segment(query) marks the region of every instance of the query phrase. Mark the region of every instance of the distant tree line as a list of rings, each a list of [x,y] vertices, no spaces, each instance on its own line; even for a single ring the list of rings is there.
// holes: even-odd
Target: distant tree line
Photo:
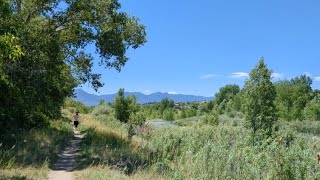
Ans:
[[[250,73],[250,78],[246,81],[245,85],[242,89],[237,85],[227,85],[221,88],[215,95],[215,99],[207,103],[208,111],[214,111],[220,114],[231,114],[234,112],[242,112],[245,116],[247,127],[251,128],[254,135],[253,137],[261,136],[266,137],[271,136],[275,122],[279,119],[287,121],[320,120],[320,111],[319,90],[314,90],[311,88],[312,80],[309,76],[303,75],[293,78],[290,80],[283,80],[276,82],[272,82],[271,79],[272,71],[267,68],[263,58],[262,57],[255,67]]]
[[[172,100],[165,98],[159,103],[137,104],[135,97],[124,97],[124,89],[119,90],[118,95],[113,103],[100,102],[98,106],[93,109],[94,114],[107,114],[113,116],[120,121],[129,125],[132,131],[134,126],[141,125],[147,120],[163,120],[172,121],[177,119],[181,120],[192,117],[205,120],[202,122],[216,126],[219,122],[219,115],[224,114],[233,117],[237,114],[245,117],[245,126],[252,130],[253,142],[272,136],[275,127],[275,123],[279,120],[289,121],[320,120],[320,91],[311,89],[312,80],[309,76],[303,75],[287,80],[283,80],[276,82],[272,82],[272,71],[268,69],[262,57],[250,73],[250,76],[242,89],[236,84],[230,84],[223,87],[215,94],[214,100],[203,102],[176,103]]]

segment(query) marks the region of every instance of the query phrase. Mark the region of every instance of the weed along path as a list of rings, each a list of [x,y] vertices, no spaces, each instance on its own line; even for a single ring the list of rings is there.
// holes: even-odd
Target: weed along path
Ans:
[[[72,180],[73,178],[73,172],[75,169],[77,165],[79,154],[78,152],[82,138],[83,138],[80,132],[75,130],[74,134],[74,138],[70,141],[70,144],[66,147],[64,151],[63,151],[58,155],[59,157],[58,161],[54,164],[48,176],[50,180]]]

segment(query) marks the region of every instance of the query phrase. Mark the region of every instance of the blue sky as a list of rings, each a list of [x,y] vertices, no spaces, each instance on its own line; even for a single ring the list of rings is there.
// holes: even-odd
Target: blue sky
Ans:
[[[255,65],[262,55],[268,67],[274,71],[274,80],[287,79],[304,74],[310,75],[313,79],[313,88],[320,88],[320,1],[316,0],[303,1],[299,0],[223,0],[199,0],[195,1],[187,0],[120,0],[123,10],[141,19],[141,23],[146,25],[148,42],[142,47],[136,50],[131,50],[126,54],[131,58],[120,73],[112,69],[106,69],[96,66],[94,68],[95,72],[101,73],[105,86],[99,90],[100,94],[116,93],[119,88],[123,88],[127,91],[137,91],[145,93],[162,92],[211,96],[226,84],[234,84],[243,85],[248,73]],[[82,85],[83,89],[90,93],[95,93],[88,85]],[[88,47],[87,51],[94,53],[94,48]]]

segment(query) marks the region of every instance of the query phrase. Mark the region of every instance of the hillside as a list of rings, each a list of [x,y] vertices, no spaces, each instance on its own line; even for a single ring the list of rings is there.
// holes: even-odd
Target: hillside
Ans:
[[[190,102],[201,101],[205,101],[213,99],[213,97],[208,97],[191,95],[175,94],[162,93],[160,92],[154,93],[147,95],[144,94],[139,92],[125,92],[125,96],[128,96],[135,95],[138,103],[143,104],[153,102],[159,102],[164,98],[168,98],[173,100],[176,102]],[[107,102],[112,102],[115,98],[117,95],[116,93],[112,94],[102,95],[98,95],[90,94],[86,92],[81,89],[75,89],[75,93],[76,97],[74,98],[75,100],[83,103],[88,106],[94,106],[98,104],[101,99],[105,100]]]

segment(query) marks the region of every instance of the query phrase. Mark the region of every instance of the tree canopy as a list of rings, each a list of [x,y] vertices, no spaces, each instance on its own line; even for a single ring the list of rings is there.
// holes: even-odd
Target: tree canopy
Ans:
[[[5,0],[0,2],[0,77],[0,124],[5,127],[15,121],[16,128],[38,124],[37,120],[44,116],[53,117],[58,115],[64,98],[73,94],[73,88],[81,84],[88,83],[96,90],[104,85],[100,80],[101,75],[92,71],[94,60],[91,54],[85,50],[87,46],[95,46],[96,52],[101,56],[97,63],[102,66],[120,71],[127,61],[126,51],[131,48],[136,49],[146,42],[145,26],[139,23],[139,19],[120,11],[121,5],[117,0],[48,0],[44,1],[36,0]]]
[[[230,85],[227,85],[219,89],[219,93],[218,91],[215,95],[215,100],[217,104],[219,104],[223,102],[224,100],[227,101],[231,100],[234,96],[240,92],[240,87],[238,85],[234,84],[233,85],[229,84]]]
[[[276,99],[276,106],[278,110],[278,116],[286,120],[302,120],[303,118],[303,110],[307,103],[312,99],[311,95],[312,91],[311,86],[312,82],[311,78],[305,75],[301,75],[303,76],[292,78],[294,79],[280,81],[276,83],[275,84],[277,94]]]

